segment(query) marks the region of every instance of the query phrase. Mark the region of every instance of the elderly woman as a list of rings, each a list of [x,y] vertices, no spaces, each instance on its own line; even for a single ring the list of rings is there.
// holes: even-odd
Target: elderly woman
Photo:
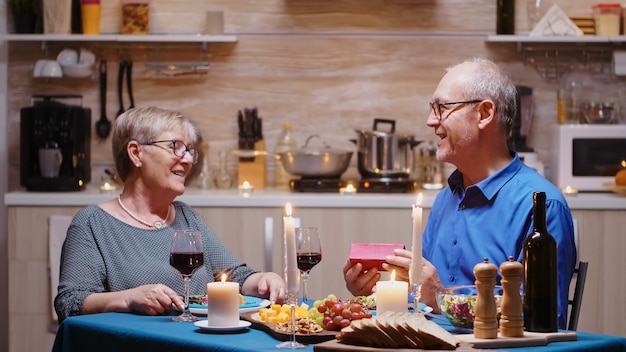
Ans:
[[[248,267],[229,251],[198,214],[187,205],[174,199],[185,191],[185,180],[199,155],[194,146],[200,138],[198,129],[180,113],[156,107],[133,108],[116,118],[112,138],[112,146],[115,163],[119,176],[124,182],[124,188],[119,197],[97,205],[87,206],[78,212],[70,225],[62,251],[60,281],[55,306],[60,322],[68,316],[104,312],[131,312],[150,315],[167,314],[174,308],[184,310],[183,293],[183,280],[180,273],[169,264],[169,252],[174,229],[196,229],[201,231],[204,247],[204,266],[197,269],[191,277],[190,291],[193,295],[206,292],[206,283],[214,281],[223,273],[227,273],[229,279],[240,284],[240,292],[245,295],[265,297],[274,302],[283,302],[285,298],[285,283],[277,273],[258,272]]]

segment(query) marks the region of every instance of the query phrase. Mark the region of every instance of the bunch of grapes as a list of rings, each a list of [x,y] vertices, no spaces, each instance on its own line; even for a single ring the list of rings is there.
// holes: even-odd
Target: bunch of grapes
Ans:
[[[315,301],[313,306],[309,311],[309,318],[315,320],[317,324],[329,331],[338,331],[342,328],[348,326],[352,320],[357,320],[365,318],[371,318],[372,314],[364,309],[362,303],[355,301],[346,301],[338,300],[336,296],[331,293],[326,299]]]

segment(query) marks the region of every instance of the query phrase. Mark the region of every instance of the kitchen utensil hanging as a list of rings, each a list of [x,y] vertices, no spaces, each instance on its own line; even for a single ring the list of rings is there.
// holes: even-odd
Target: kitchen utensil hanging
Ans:
[[[100,106],[101,110],[100,119],[96,123],[96,132],[97,136],[101,139],[106,139],[110,133],[111,127],[111,123],[106,116],[106,103],[107,81],[107,62],[103,59],[100,64],[99,76],[100,84]]]
[[[118,76],[117,89],[119,104],[120,106],[116,116],[116,118],[121,115],[125,111],[123,99],[123,94],[124,78],[126,79],[125,81],[128,93],[130,103],[128,109],[135,107],[133,94],[132,89],[132,73],[133,61],[129,59],[127,60],[121,60],[119,64]]]

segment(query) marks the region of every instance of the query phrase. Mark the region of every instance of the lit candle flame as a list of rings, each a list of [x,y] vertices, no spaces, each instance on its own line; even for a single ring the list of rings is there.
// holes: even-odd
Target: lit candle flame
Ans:
[[[355,191],[354,190],[354,186],[352,184],[348,184],[346,187],[346,191],[351,192]]]
[[[226,282],[226,279],[227,277],[225,273],[223,273],[221,277],[221,282],[224,283]]]
[[[287,217],[291,217],[292,215],[292,207],[290,203],[286,203],[285,208],[285,213]]]
[[[392,270],[392,272],[390,276],[390,281],[393,283],[395,280],[395,270],[396,269]]]
[[[250,183],[248,181],[244,181],[242,185],[243,189],[249,189],[250,187]]]
[[[415,206],[421,206],[421,204],[423,199],[423,195],[421,192],[417,195],[416,200]]]

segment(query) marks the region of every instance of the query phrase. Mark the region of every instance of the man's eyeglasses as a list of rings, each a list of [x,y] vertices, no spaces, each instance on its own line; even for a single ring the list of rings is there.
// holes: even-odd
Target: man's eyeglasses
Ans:
[[[466,101],[450,102],[443,103],[439,103],[429,102],[430,109],[432,110],[436,118],[441,121],[443,120],[442,113],[442,108],[451,105],[464,104],[475,103],[479,103],[483,101],[484,100],[470,100]]]
[[[163,143],[167,142],[171,144],[169,147],[172,151],[175,156],[182,158],[188,153],[190,154],[193,160],[193,164],[196,164],[198,160],[199,154],[197,150],[192,148],[188,148],[186,144],[179,140],[156,140],[158,141],[153,141],[146,143],[142,143],[145,145],[153,145],[157,143]],[[166,148],[160,147],[164,150]]]

